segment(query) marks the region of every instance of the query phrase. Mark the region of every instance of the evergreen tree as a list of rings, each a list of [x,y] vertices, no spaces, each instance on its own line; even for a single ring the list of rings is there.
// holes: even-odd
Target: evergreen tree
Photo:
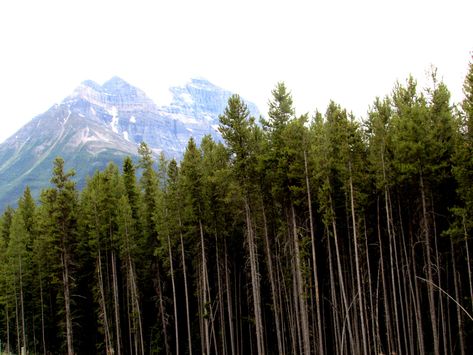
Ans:
[[[73,274],[78,232],[77,221],[77,211],[78,197],[74,182],[70,179],[74,175],[74,171],[64,172],[64,160],[59,157],[55,159],[53,173],[51,180],[53,187],[43,191],[41,198],[43,206],[46,210],[47,216],[47,220],[43,221],[44,225],[44,232],[50,236],[50,245],[56,250],[56,256],[55,261],[59,263],[57,279],[62,284],[61,295],[63,303],[63,307],[65,322],[65,333],[66,337],[65,346],[65,351],[71,355],[75,353],[74,349],[73,326],[73,291],[75,286]]]
[[[121,173],[113,163],[90,177],[79,193],[61,158],[55,159],[50,187],[44,190],[37,205],[27,187],[15,208],[7,207],[0,217],[0,353],[44,353],[171,354],[360,353],[431,353],[468,354],[472,351],[473,285],[471,265],[473,134],[473,63],[464,82],[465,98],[456,111],[448,90],[433,68],[431,86],[421,91],[413,78],[395,86],[391,95],[375,101],[363,122],[333,101],[324,114],[296,116],[291,94],[283,83],[277,84],[270,97],[268,118],[257,125],[241,98],[234,94],[219,119],[224,144],[205,136],[200,143],[191,138],[181,161],[169,160],[162,153],[155,165],[153,150],[142,142],[136,167],[130,157],[124,160]]]
[[[253,312],[255,321],[255,326],[257,346],[257,354],[262,355],[265,351],[262,304],[261,300],[260,271],[254,223],[251,208],[252,204],[251,199],[253,186],[251,180],[254,176],[256,167],[256,158],[255,153],[256,147],[254,118],[250,117],[247,106],[237,94],[229,98],[228,103],[223,115],[219,116],[220,124],[219,129],[229,149],[233,164],[233,170],[237,180],[241,185],[243,192],[243,204],[245,217],[246,235],[249,252],[250,270],[252,289]]]

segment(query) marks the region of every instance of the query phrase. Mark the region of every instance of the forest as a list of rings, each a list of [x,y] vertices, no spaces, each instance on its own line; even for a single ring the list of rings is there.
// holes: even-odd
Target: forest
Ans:
[[[469,64],[461,103],[452,104],[449,90],[432,69],[430,87],[420,90],[414,77],[395,85],[390,95],[374,100],[365,118],[359,119],[335,102],[330,102],[325,113],[296,115],[290,90],[281,82],[271,92],[267,119],[251,117],[246,105],[238,95],[232,96],[220,118],[220,129],[224,142],[190,140],[181,161],[158,159],[144,142],[139,146],[139,162],[126,157],[121,168],[112,164],[89,178],[84,189],[77,189],[73,171],[65,171],[63,160],[59,156],[52,167],[51,182],[36,202],[27,186],[16,207],[5,208],[0,219],[0,353],[59,354],[469,354],[473,353],[473,285],[471,252],[473,223],[473,61]]]

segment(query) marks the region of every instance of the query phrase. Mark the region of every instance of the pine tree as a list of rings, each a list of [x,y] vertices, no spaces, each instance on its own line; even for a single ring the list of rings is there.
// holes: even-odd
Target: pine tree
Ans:
[[[265,349],[262,306],[261,297],[260,269],[258,259],[257,242],[255,236],[254,223],[252,215],[251,206],[252,185],[251,180],[255,173],[255,169],[256,159],[255,154],[256,142],[254,138],[255,127],[254,118],[249,116],[249,111],[246,105],[237,94],[229,98],[228,103],[223,115],[219,116],[220,123],[219,130],[229,149],[232,158],[233,170],[237,180],[241,185],[243,192],[243,202],[245,214],[246,236],[248,243],[252,291],[253,311],[254,315],[257,346],[257,353],[261,355],[265,353]]]
[[[140,212],[141,218],[141,225],[143,229],[144,243],[143,242],[144,254],[142,255],[143,261],[143,273],[146,279],[154,281],[152,282],[154,293],[158,299],[157,305],[159,314],[161,334],[161,342],[164,342],[164,347],[167,354],[170,353],[169,337],[167,327],[167,313],[164,301],[163,282],[161,272],[161,261],[156,257],[155,252],[158,245],[158,237],[155,222],[155,215],[157,208],[157,203],[159,184],[159,180],[156,172],[154,169],[154,160],[151,150],[144,142],[139,145],[138,152],[140,156],[139,165],[142,171],[142,173],[139,184],[142,192],[142,200]],[[151,299],[151,290],[143,289],[148,299]],[[157,344],[159,334],[154,334],[158,338],[151,340]],[[144,286],[149,288],[149,285]]]
[[[64,307],[66,342],[66,350],[69,355],[74,354],[73,321],[73,291],[74,287],[73,268],[78,231],[77,224],[77,211],[78,197],[74,182],[70,179],[74,175],[74,171],[64,172],[64,160],[59,157],[55,159],[53,173],[51,180],[53,187],[43,191],[41,199],[47,214],[47,219],[44,226],[45,232],[49,234],[51,243],[56,252],[56,257],[55,261],[59,263],[60,275],[57,275],[57,279],[61,282]]]

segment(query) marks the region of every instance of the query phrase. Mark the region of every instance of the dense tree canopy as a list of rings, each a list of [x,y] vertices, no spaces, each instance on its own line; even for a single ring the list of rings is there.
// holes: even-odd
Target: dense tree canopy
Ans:
[[[139,146],[139,162],[126,158],[121,169],[113,164],[89,178],[82,192],[76,189],[73,172],[64,172],[64,160],[57,158],[53,167],[51,184],[36,202],[27,186],[16,208],[6,208],[0,218],[0,352],[21,353],[23,347],[28,353],[179,354],[413,354],[422,353],[467,354],[473,351],[473,284],[471,255],[473,224],[473,62],[464,83],[464,100],[456,107],[451,102],[449,90],[433,70],[431,87],[420,91],[414,78],[395,85],[392,94],[374,101],[365,119],[356,119],[349,111],[332,100],[324,113],[297,116],[291,94],[283,82],[277,84],[269,101],[268,118],[256,121],[239,95],[232,96],[220,118],[221,143],[206,137],[200,143],[191,139],[180,163],[161,156],[157,162],[145,142]]]

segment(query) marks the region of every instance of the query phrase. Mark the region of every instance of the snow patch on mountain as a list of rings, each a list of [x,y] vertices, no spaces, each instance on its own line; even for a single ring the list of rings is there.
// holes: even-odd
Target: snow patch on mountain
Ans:
[[[66,124],[68,120],[71,115],[71,111],[69,110],[68,109],[68,113],[67,117],[65,117],[63,121],[63,125],[64,125]]]
[[[113,132],[118,133],[118,111],[116,107],[117,106],[111,106],[113,107],[109,110],[108,111],[109,114],[112,115],[112,120],[110,125],[112,129]]]
[[[92,134],[93,135],[88,134],[90,133],[90,130],[88,126],[86,128],[81,131],[81,135],[79,143],[80,145],[84,145],[92,141],[97,141],[98,139],[97,137]]]
[[[188,115],[176,113],[172,115],[174,119],[175,119],[181,122],[185,125],[187,125],[198,124],[199,122],[196,118]]]
[[[194,101],[190,93],[184,92],[180,94],[181,99],[185,102],[185,103],[190,105],[194,103]]]

